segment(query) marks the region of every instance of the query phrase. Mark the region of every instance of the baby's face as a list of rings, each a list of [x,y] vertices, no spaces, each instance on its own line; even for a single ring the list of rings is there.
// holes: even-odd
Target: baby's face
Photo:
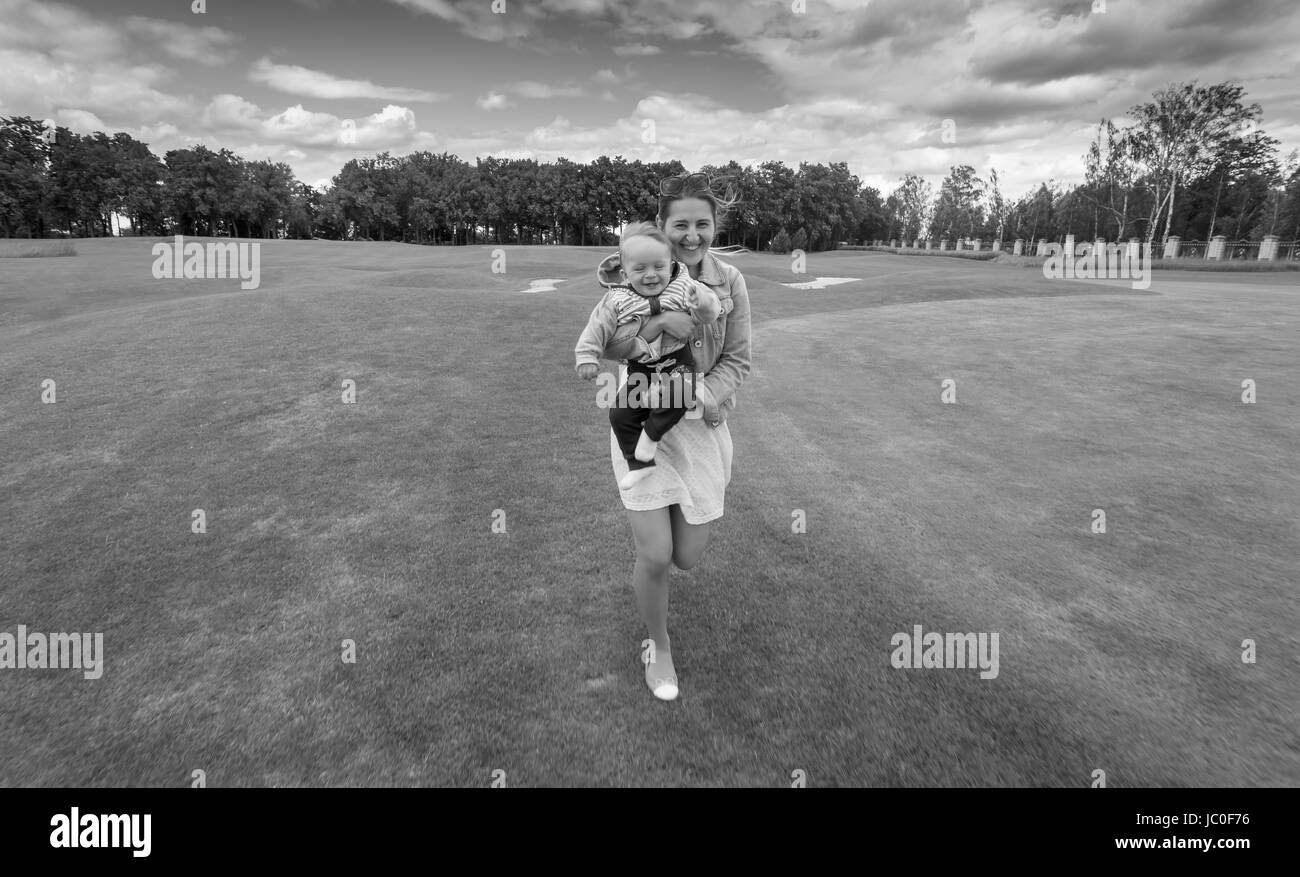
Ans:
[[[621,249],[622,272],[625,279],[638,293],[648,296],[658,295],[669,282],[672,263],[668,246],[649,237],[639,236],[627,242]]]

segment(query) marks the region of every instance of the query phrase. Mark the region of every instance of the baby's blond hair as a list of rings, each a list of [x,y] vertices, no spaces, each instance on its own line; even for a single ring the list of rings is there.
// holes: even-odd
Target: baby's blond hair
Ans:
[[[646,236],[663,244],[668,249],[670,257],[672,253],[671,243],[663,230],[653,223],[649,222],[637,222],[629,224],[623,231],[619,243],[620,261],[623,257],[623,245],[633,238],[640,236]]]

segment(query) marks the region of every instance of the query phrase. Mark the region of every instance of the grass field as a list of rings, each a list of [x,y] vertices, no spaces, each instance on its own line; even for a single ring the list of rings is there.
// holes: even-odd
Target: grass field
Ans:
[[[507,273],[491,273],[491,247],[433,248],[376,243],[263,242],[260,289],[241,291],[238,280],[153,280],[149,240],[77,240],[75,257],[0,262],[1,442],[0,631],[103,631],[107,666],[97,681],[74,670],[0,669],[0,785],[186,786],[200,768],[211,786],[488,785],[501,769],[508,785],[785,785],[802,769],[810,786],[1088,786],[1100,768],[1109,787],[1299,785],[1300,459],[1300,291],[1289,273],[1234,276],[1160,272],[1146,292],[1119,281],[1050,281],[1016,266],[869,252],[810,254],[808,274],[863,279],[819,290],[791,290],[787,257],[740,255],[753,306],[755,366],[730,422],[736,453],[725,513],[702,565],[674,576],[670,629],[683,696],[668,705],[649,696],[638,659],[643,630],[630,588],[633,546],[610,466],[605,415],[574,371],[572,348],[598,293],[591,276],[602,249],[507,247]],[[890,637],[919,623],[928,631],[999,633],[1001,672],[893,669]],[[521,294],[535,278],[567,278],[553,293]],[[940,404],[942,379],[956,380],[957,404]],[[57,404],[39,403],[43,380],[57,381]],[[193,509],[206,511],[207,534],[190,533]],[[1089,531],[1094,508],[1106,510],[1107,533]],[[1258,403],[1242,404],[1242,380],[1257,382]],[[356,381],[357,405],[341,403],[343,380]],[[1257,642],[1258,663],[1242,663],[1245,638]],[[356,664],[341,661],[343,639],[356,641]],[[792,533],[793,510],[807,514],[807,533]]]
[[[62,240],[24,239],[12,239],[0,238],[0,258],[30,258],[68,256],[76,255],[76,249],[70,241]]]

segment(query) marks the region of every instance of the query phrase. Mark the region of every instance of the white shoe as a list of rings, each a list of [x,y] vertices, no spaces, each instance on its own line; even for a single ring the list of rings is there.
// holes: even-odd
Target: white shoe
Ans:
[[[644,429],[640,435],[634,454],[636,459],[643,462],[651,462],[655,457],[658,443],[650,439]]]
[[[675,673],[663,673],[656,671],[654,662],[647,662],[645,672],[647,684],[656,698],[666,701],[675,700],[679,694],[679,689]]]
[[[652,473],[654,467],[646,467],[639,469],[631,469],[619,482],[620,489],[627,490],[646,478]]]

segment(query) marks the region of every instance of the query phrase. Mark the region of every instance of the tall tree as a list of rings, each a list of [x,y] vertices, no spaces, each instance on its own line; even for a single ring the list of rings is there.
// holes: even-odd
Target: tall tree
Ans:
[[[934,201],[933,188],[929,182],[917,175],[907,174],[893,193],[899,213],[899,231],[904,240],[913,240],[924,235],[929,236],[929,228],[934,210]]]
[[[45,141],[48,135],[42,121],[25,117],[0,117],[0,228],[6,238],[21,231],[28,237],[44,235],[42,207],[48,182],[49,144]]]
[[[950,174],[943,180],[936,202],[931,228],[933,237],[950,238],[954,236],[973,237],[977,228],[983,225],[984,217],[981,202],[985,186],[969,164],[950,167]]]
[[[1243,105],[1244,88],[1230,82],[1201,88],[1194,82],[1170,86],[1154,93],[1153,100],[1130,109],[1136,123],[1129,133],[1132,155],[1149,180],[1154,192],[1147,240],[1153,240],[1160,226],[1159,214],[1164,211],[1163,240],[1171,234],[1173,215],[1180,184],[1195,179],[1211,170],[1229,139],[1247,123],[1258,118],[1262,111],[1258,104]]]
[[[1096,137],[1090,145],[1085,161],[1085,175],[1088,197],[1096,208],[1106,216],[1108,228],[1114,226],[1113,240],[1123,240],[1128,236],[1129,213],[1136,173],[1133,155],[1133,142],[1108,119],[1102,119],[1099,123]]]
[[[143,143],[120,131],[112,137],[112,148],[115,176],[119,184],[114,193],[112,209],[127,217],[134,234],[163,234],[166,230],[163,181],[166,170],[161,160]]]

